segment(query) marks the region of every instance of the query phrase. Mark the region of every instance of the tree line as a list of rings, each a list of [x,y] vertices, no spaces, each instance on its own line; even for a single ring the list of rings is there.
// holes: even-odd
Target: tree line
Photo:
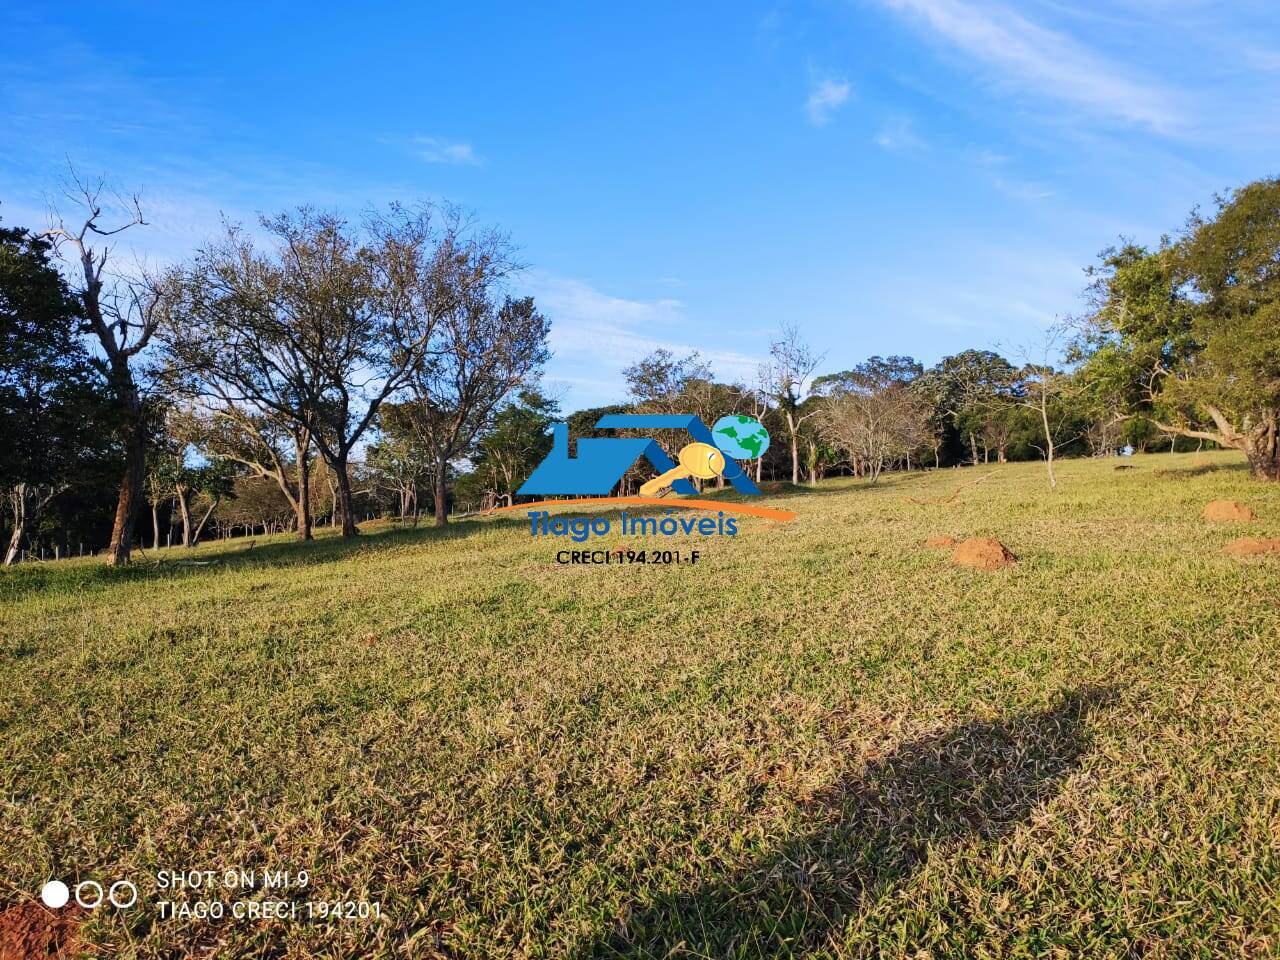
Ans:
[[[0,227],[0,481],[8,495],[6,565],[26,555],[106,548],[108,563],[123,564],[141,543],[191,545],[210,535],[291,529],[307,540],[319,522],[355,537],[360,517],[435,518],[514,502],[519,485],[550,448],[549,424],[563,419],[580,436],[605,412],[693,412],[709,423],[732,412],[764,421],[774,443],[750,468],[758,478],[804,483],[842,472],[876,482],[884,471],[1038,458],[1052,486],[1054,458],[1209,443],[1242,451],[1258,477],[1280,480],[1280,180],[1261,180],[1217,198],[1211,212],[1194,211],[1178,233],[1149,248],[1123,240],[1086,269],[1086,310],[1047,331],[1042,343],[1010,359],[991,349],[967,349],[928,367],[907,356],[878,357],[829,373],[796,324],[784,323],[752,383],[722,381],[699,355],[657,350],[621,371],[627,397],[615,406],[564,413],[541,386],[551,323],[518,288],[521,268],[509,237],[448,205],[390,206],[354,222],[308,207],[263,219],[252,233],[232,224],[183,262],[161,271],[117,268],[112,237],[146,225],[137,198],[104,203],[103,184],[76,183],[80,215],[43,230]],[[638,468],[621,479],[621,491],[632,492],[645,479]]]

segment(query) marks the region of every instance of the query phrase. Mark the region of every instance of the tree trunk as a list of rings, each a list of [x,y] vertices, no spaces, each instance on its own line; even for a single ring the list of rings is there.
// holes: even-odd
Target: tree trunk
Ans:
[[[1047,395],[1042,393],[1039,409],[1046,440],[1046,462],[1049,484],[1052,489],[1056,489],[1056,479],[1053,467],[1054,450],[1053,433],[1047,415]]]
[[[13,516],[13,531],[5,554],[4,565],[11,566],[18,562],[21,555],[21,544],[25,538],[28,521],[26,506],[25,484],[17,484],[11,490],[10,494]]]
[[[153,529],[153,550],[159,550],[159,535],[158,512],[158,503],[153,500],[150,505]]]
[[[1272,481],[1280,481],[1280,424],[1275,417],[1270,417],[1250,433],[1244,442],[1244,450],[1253,474],[1257,478]]]
[[[346,456],[344,454],[337,463],[333,464],[333,470],[336,475],[337,493],[337,511],[341,516],[341,535],[344,539],[356,537],[359,533],[354,517],[353,500],[347,466]]]
[[[970,431],[969,436],[971,448],[972,462],[975,466],[979,463],[976,439],[974,433]]]
[[[447,512],[447,487],[446,476],[447,462],[437,460],[433,489],[435,522],[437,526],[446,526],[448,521]]]
[[[301,430],[295,436],[295,448],[298,485],[298,497],[295,510],[299,538],[305,541],[313,540],[310,488],[309,437]]]
[[[25,521],[20,524],[15,524],[6,552],[4,562],[4,566],[11,566],[17,563],[21,553],[21,544],[26,535],[26,526]]]
[[[120,483],[116,510],[107,557],[108,564],[114,566],[126,565],[129,561],[136,520],[142,498],[142,492],[145,475],[146,445],[146,431],[141,403],[137,396],[130,377],[128,389],[133,392],[132,402],[128,403],[130,421],[126,427],[125,446],[126,463],[125,471]]]
[[[194,548],[202,532],[207,521],[220,502],[220,498],[214,498],[192,534],[190,543],[187,546]],[[266,525],[264,522],[264,536],[266,533]]]
[[[187,492],[185,488],[179,486],[176,497],[179,507],[182,523],[182,547],[193,548],[191,519],[187,499]]]

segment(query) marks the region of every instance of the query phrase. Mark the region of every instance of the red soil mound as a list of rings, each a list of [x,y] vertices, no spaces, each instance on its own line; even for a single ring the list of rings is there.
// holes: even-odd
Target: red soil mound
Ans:
[[[0,960],[71,960],[81,955],[80,942],[77,933],[81,911],[74,905],[54,912],[33,901],[10,907],[0,912]]]
[[[1237,501],[1231,500],[1216,500],[1209,503],[1204,509],[1202,516],[1205,520],[1222,523],[1232,523],[1251,522],[1257,517],[1251,508]]]
[[[1223,552],[1229,555],[1238,556],[1255,556],[1270,553],[1280,553],[1280,538],[1259,538],[1248,537],[1235,540],[1223,547]]]
[[[944,535],[942,536],[936,536],[928,538],[924,543],[924,547],[936,549],[950,549],[956,547],[957,541],[952,537]]]
[[[1014,562],[1016,558],[997,538],[971,538],[959,544],[953,552],[952,559],[957,564],[983,570],[994,570]]]

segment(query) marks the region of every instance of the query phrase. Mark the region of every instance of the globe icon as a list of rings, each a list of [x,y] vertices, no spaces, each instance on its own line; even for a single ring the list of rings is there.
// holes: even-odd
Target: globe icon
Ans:
[[[716,445],[726,454],[734,459],[751,460],[761,457],[769,447],[770,439],[765,427],[756,419],[742,415],[727,415],[717,420],[712,430]]]

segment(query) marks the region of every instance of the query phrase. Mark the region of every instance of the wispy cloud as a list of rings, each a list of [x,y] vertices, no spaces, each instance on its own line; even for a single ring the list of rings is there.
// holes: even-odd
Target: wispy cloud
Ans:
[[[1049,29],[1004,6],[967,0],[882,0],[891,9],[913,16],[936,34],[1017,86],[1082,107],[1093,113],[1163,133],[1175,132],[1184,121],[1172,103],[1172,95],[1153,83],[1129,76],[1127,72],[1065,34]]]
[[[763,358],[728,350],[709,348],[684,336],[685,304],[673,298],[633,299],[608,294],[580,281],[534,271],[523,278],[528,289],[552,324],[551,343],[554,356],[546,379],[573,389],[572,403],[583,404],[619,401],[625,391],[620,371],[660,347],[681,355],[696,351],[710,363],[719,380],[750,380]]]
[[[915,131],[914,124],[909,118],[900,117],[891,121],[880,129],[874,139],[875,143],[882,148],[894,152],[913,152],[925,149],[927,145],[923,138]]]
[[[851,93],[851,88],[848,82],[842,79],[825,78],[815,82],[807,99],[805,108],[810,121],[817,126],[825,125],[831,118],[835,111],[848,101]]]
[[[1012,159],[1010,155],[998,152],[987,147],[970,146],[962,151],[962,157],[969,162],[982,167],[997,167],[1008,163]]]
[[[460,165],[474,165],[482,162],[470,143],[456,142],[429,136],[417,136],[412,139],[413,148],[420,159],[429,163]]]
[[[994,177],[991,182],[998,190],[1015,199],[1022,200],[1038,200],[1047,199],[1054,196],[1056,191],[1042,183],[1036,182],[1024,182],[1001,177]]]

